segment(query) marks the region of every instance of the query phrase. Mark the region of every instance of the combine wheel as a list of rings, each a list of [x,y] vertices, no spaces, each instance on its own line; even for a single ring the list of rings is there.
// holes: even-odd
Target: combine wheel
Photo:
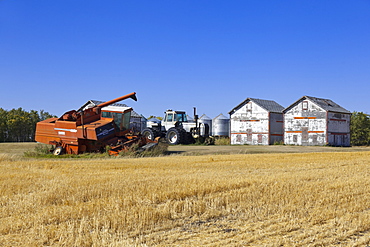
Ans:
[[[151,129],[147,128],[143,130],[142,130],[141,134],[147,138],[153,141],[154,141],[155,137],[156,137],[154,131]]]
[[[63,147],[59,146],[58,146],[54,149],[53,154],[55,155],[59,155],[63,154]]]
[[[168,130],[166,134],[166,140],[169,144],[174,145],[180,144],[182,139],[181,131],[178,129],[173,127]]]

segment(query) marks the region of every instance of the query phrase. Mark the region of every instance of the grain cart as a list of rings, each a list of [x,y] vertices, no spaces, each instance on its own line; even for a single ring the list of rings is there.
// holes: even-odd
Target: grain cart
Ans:
[[[183,144],[188,144],[193,143],[195,138],[204,137],[209,137],[209,124],[199,123],[198,121],[198,117],[196,114],[196,108],[194,108],[194,122],[189,122],[187,119],[187,114],[183,111],[179,111],[167,110],[164,117],[163,121],[156,123],[151,123],[149,122],[147,127],[141,133],[150,140],[154,140],[159,137],[164,137],[168,143],[172,145]]]
[[[132,93],[127,95],[105,102],[91,108],[81,108],[78,110],[72,110],[65,113],[59,118],[51,118],[38,122],[36,126],[35,141],[42,143],[54,145],[53,154],[58,155],[65,153],[70,154],[78,154],[86,152],[104,152],[109,145],[109,153],[115,155],[122,151],[126,150],[134,144],[144,148],[148,148],[155,145],[155,141],[150,140],[140,134],[136,135],[131,132],[129,128],[130,117],[132,108],[128,107],[123,109],[118,110],[113,107],[109,108],[110,105],[122,100],[130,98],[136,101],[136,93]]]

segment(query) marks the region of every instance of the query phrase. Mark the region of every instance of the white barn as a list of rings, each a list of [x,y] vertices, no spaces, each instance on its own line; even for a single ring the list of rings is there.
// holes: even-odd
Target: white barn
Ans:
[[[284,114],[284,143],[288,145],[320,145],[343,146],[350,146],[350,125],[351,113],[331,100],[307,96],[304,96],[282,111]]]
[[[278,142],[282,142],[284,133],[283,126],[283,116],[282,111],[284,107],[274,101],[251,98],[247,98],[229,112],[230,116],[230,134],[231,144],[267,145],[270,145]]]

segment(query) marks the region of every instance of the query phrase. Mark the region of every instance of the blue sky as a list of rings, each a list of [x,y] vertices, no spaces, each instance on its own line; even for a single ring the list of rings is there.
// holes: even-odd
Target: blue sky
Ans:
[[[369,95],[370,87],[370,0],[347,1],[335,0],[322,1],[314,0],[293,1],[239,0],[230,1],[208,0],[159,1],[79,0],[0,0],[0,107],[8,110],[21,107],[27,110],[44,110],[59,116],[70,109],[77,109],[89,99],[106,101],[133,92],[137,93],[138,103],[129,99],[124,102],[146,117],[151,115],[162,116],[166,109],[186,110],[191,116],[193,107],[197,107],[199,116],[204,113],[212,118],[221,113],[225,115],[234,107],[248,97],[274,100],[285,107],[305,95],[331,99],[348,110],[370,113]]]

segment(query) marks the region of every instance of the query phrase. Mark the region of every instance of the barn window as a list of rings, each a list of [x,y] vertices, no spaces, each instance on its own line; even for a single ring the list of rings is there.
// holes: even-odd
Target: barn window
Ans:
[[[239,134],[237,135],[236,136],[236,142],[239,142],[239,144],[242,140],[242,136]]]
[[[302,104],[302,110],[307,110],[308,108],[308,102],[307,101],[303,101]]]
[[[250,112],[252,111],[252,102],[249,102],[246,106],[247,111]]]
[[[298,140],[297,135],[293,135],[293,142],[295,142],[295,144]]]

